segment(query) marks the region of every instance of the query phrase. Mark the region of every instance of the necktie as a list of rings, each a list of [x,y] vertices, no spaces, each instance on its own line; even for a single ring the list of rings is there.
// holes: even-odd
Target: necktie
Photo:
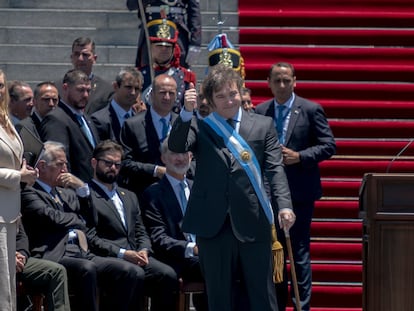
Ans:
[[[50,192],[50,194],[53,199],[57,205],[58,205],[59,209],[63,211],[63,204],[56,190],[56,188],[52,188]]]
[[[181,181],[180,184],[180,200],[181,208],[184,216],[184,214],[186,209],[187,203],[187,197],[185,191],[185,190],[187,187],[186,183],[183,181]]]
[[[128,112],[124,115],[124,119],[128,119],[130,116],[129,112]]]
[[[284,119],[285,119],[284,111],[286,107],[287,106],[281,105],[277,105],[278,115],[277,114],[276,127],[277,130],[279,141],[282,145],[284,143],[283,134]]]
[[[164,141],[168,134],[169,126],[168,122],[165,118],[161,118],[160,121],[162,124],[162,134],[161,141]]]
[[[89,128],[87,125],[86,120],[80,115],[76,115],[76,117],[80,126],[80,128],[87,138],[92,147],[95,147],[95,141]]]
[[[81,230],[77,229],[73,229],[74,233],[75,231],[78,239],[79,245],[83,251],[87,252],[88,248],[88,246],[87,239],[85,233]]]
[[[184,215],[186,210],[187,204],[187,196],[185,191],[188,186],[187,185],[184,180],[180,182],[180,203],[183,215]],[[196,240],[196,238],[194,234],[184,233],[185,238],[189,241],[191,242],[195,242]]]

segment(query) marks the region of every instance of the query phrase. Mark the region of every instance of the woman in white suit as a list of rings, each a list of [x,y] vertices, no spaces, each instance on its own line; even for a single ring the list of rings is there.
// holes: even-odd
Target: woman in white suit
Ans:
[[[0,311],[12,311],[16,310],[16,286],[15,282],[16,266],[15,251],[16,253],[16,245],[17,221],[19,220],[20,206],[20,182],[31,185],[35,182],[37,176],[37,170],[27,167],[25,160],[22,160],[23,154],[23,145],[9,118],[8,111],[8,107],[9,97],[6,84],[6,78],[4,72],[0,69],[0,277]]]

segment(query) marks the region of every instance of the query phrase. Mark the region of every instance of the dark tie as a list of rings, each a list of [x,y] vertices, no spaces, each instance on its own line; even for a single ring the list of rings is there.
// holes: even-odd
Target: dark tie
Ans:
[[[129,112],[128,112],[124,115],[124,119],[128,119],[130,116]]]
[[[234,120],[230,118],[231,119],[227,119],[227,123],[234,129],[235,129],[235,121]]]
[[[79,124],[80,128],[87,138],[92,147],[95,147],[95,141],[89,128],[87,125],[86,120],[80,115],[76,115],[77,120]]]
[[[286,106],[282,105],[277,105],[277,110],[278,112],[276,124],[277,133],[278,133],[279,142],[282,144],[284,143],[283,134],[283,130],[284,120],[286,116],[285,117],[284,112],[286,108]]]
[[[162,134],[161,141],[164,141],[168,134],[169,126],[168,122],[165,118],[161,118],[160,121],[162,124]]]

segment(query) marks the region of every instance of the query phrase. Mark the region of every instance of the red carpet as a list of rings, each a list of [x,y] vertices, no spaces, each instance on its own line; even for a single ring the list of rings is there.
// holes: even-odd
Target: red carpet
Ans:
[[[414,143],[389,167],[391,161],[410,141],[414,132],[414,83],[414,8],[412,0],[301,0],[278,1],[260,0],[253,1],[239,0],[240,50],[245,60],[246,72],[246,86],[252,89],[253,103],[257,104],[272,97],[266,81],[270,66],[279,61],[292,62],[296,69],[297,82],[296,93],[320,103],[324,108],[337,142],[337,156],[320,164],[322,177],[323,197],[316,205],[311,230],[311,256],[313,264],[313,289],[311,306],[313,311],[360,311],[362,307],[362,222],[359,218],[359,191],[363,174],[370,172],[386,172],[399,173],[414,172]]]

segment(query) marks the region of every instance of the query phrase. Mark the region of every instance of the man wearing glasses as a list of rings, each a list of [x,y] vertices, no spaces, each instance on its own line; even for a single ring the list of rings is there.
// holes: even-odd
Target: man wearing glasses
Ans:
[[[135,291],[135,297],[138,302],[143,300],[144,294],[151,296],[151,311],[169,310],[175,304],[174,295],[178,288],[177,276],[174,270],[169,266],[152,257],[152,246],[141,217],[141,211],[135,194],[118,186],[116,182],[120,170],[123,153],[122,146],[111,140],[106,140],[97,145],[94,151],[91,163],[94,173],[94,177],[89,185],[93,210],[93,218],[88,220],[88,237],[92,251],[101,256],[116,258],[126,267],[136,272],[138,285]]]

